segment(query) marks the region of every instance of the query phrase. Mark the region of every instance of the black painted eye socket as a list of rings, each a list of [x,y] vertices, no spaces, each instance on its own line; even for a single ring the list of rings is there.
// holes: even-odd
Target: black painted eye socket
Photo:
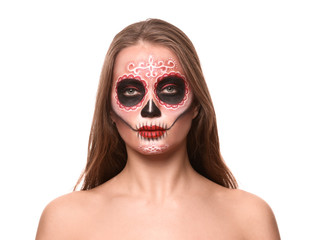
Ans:
[[[132,106],[137,105],[143,98],[145,94],[145,88],[142,82],[138,80],[134,79],[124,79],[117,83],[117,93],[118,99],[122,105],[129,107]]]
[[[157,95],[161,101],[162,101],[168,104],[179,104],[183,99],[185,95],[185,83],[183,79],[177,76],[167,76],[159,82],[158,82],[156,90]]]

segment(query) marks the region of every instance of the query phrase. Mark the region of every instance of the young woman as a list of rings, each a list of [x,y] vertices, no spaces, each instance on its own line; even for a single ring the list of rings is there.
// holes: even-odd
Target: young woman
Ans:
[[[107,53],[101,75],[89,143],[89,150],[86,168],[78,183],[84,178],[82,189],[56,199],[45,208],[38,227],[37,240],[60,239],[194,239],[253,239],[276,240],[280,239],[275,219],[271,209],[263,200],[251,194],[237,189],[237,183],[221,157],[214,109],[201,68],[197,54],[191,42],[183,32],[174,26],[162,20],[151,19],[130,25],[116,35]]]

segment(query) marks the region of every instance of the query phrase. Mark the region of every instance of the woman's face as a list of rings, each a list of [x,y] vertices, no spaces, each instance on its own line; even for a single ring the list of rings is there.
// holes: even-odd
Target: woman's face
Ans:
[[[157,154],[165,152],[182,144],[186,144],[186,137],[191,126],[192,120],[197,111],[191,109],[193,97],[191,89],[177,58],[173,52],[167,48],[157,45],[153,45],[146,43],[140,43],[140,44],[123,49],[118,55],[115,62],[113,85],[111,95],[112,111],[111,116],[117,127],[119,133],[125,142],[127,148],[131,148],[144,154]]]

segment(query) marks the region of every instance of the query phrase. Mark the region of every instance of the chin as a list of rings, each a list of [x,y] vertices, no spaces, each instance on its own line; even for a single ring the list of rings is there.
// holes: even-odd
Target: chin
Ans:
[[[141,145],[137,148],[140,153],[146,155],[156,155],[161,154],[165,152],[169,149],[170,146],[167,144],[159,144],[155,143],[157,144],[151,144]]]

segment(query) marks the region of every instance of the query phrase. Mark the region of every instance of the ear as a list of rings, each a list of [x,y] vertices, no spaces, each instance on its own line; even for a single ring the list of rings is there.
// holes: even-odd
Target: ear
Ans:
[[[194,119],[198,116],[200,108],[200,105],[196,106],[194,106],[193,109],[193,119]]]
[[[115,119],[115,114],[112,109],[110,112],[110,117],[112,124],[116,124]]]

